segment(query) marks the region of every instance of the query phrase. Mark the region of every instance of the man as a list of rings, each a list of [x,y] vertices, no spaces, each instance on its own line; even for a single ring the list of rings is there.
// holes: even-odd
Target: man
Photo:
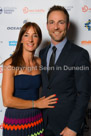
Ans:
[[[58,135],[65,136],[76,136],[83,126],[84,119],[89,99],[89,71],[90,65],[88,52],[84,49],[72,43],[67,39],[66,35],[70,25],[69,20],[69,15],[67,11],[64,7],[58,6],[54,6],[49,9],[47,16],[47,27],[49,34],[51,38],[51,44],[45,48],[40,51],[40,55],[42,63],[42,79],[43,85],[42,96],[48,96],[55,93],[58,98],[58,103],[56,104],[54,109],[45,109],[43,112],[44,120],[45,132],[45,136],[60,136]],[[52,47],[57,48],[53,51]],[[47,66],[47,71],[46,69]]]

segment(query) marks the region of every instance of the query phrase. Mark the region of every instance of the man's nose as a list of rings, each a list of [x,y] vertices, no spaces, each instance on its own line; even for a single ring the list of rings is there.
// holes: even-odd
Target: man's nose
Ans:
[[[58,23],[55,23],[54,26],[55,29],[58,29],[59,27]]]

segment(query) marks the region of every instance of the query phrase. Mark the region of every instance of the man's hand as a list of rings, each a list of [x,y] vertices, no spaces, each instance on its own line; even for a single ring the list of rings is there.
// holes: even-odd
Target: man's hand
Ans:
[[[77,133],[67,127],[66,126],[60,134],[62,136],[76,136],[77,134]]]

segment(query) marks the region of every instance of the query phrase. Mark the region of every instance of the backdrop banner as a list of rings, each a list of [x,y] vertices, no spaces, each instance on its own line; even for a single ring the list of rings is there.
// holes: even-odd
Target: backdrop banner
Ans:
[[[89,52],[90,57],[91,59],[91,0],[0,0],[0,64],[6,59],[11,56],[11,55],[15,49],[16,46],[19,33],[20,30],[24,23],[29,22],[27,21],[35,22],[40,26],[42,30],[43,38],[41,45],[38,48],[35,54],[38,55],[41,48],[42,48],[48,44],[50,40],[50,38],[47,31],[46,24],[46,16],[48,11],[51,6],[56,5],[61,5],[65,7],[68,11],[70,15],[70,21],[71,25],[70,26],[68,38],[73,42],[78,45],[84,48]],[[2,125],[5,111],[5,107],[3,106],[1,90],[2,78],[3,68],[1,64],[0,67],[0,136],[2,136]],[[87,124],[86,128],[86,132],[84,132],[84,136],[91,136],[91,102],[89,102],[86,118]],[[88,128],[89,126],[89,130]]]

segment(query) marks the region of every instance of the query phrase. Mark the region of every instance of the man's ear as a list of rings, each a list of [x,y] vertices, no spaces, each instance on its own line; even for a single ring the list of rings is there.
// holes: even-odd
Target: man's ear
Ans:
[[[70,25],[70,21],[67,25],[67,29],[69,29]]]

